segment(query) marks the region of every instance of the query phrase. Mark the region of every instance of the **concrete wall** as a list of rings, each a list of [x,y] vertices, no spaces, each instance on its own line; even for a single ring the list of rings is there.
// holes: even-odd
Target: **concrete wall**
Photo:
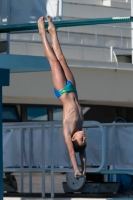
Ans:
[[[131,64],[121,64],[117,67],[115,63],[99,63],[99,69],[97,62],[79,62],[79,65],[73,61],[70,63],[71,69],[74,75],[76,80],[79,99],[81,103],[90,104],[108,105],[127,106],[133,106],[133,77],[132,79],[133,73],[133,69]],[[34,72],[30,73],[17,73],[11,74],[11,79],[9,87],[3,89],[3,103],[21,103],[42,104],[61,104],[58,100],[54,95],[53,90],[53,86],[51,78],[51,72]],[[108,67],[108,69],[105,68]]]

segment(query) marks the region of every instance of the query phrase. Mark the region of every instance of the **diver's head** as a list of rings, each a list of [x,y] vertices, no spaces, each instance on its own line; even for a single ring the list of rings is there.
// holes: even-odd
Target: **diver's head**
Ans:
[[[74,149],[75,152],[79,152],[83,151],[86,147],[87,146],[86,141],[86,136],[84,131],[82,130],[83,131],[78,131],[74,133],[72,137],[72,141]]]

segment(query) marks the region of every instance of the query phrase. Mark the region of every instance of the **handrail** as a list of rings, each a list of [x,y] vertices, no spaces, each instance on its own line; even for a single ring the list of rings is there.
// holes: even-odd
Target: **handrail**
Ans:
[[[99,127],[101,131],[102,135],[102,160],[100,166],[97,168],[90,168],[86,171],[89,172],[99,172],[104,168],[106,160],[106,142],[105,131],[103,125],[101,123],[94,121],[88,121],[88,123],[84,123],[83,127],[86,128]]]
[[[82,52],[83,52],[83,46],[84,48],[88,47],[104,49],[110,49],[110,62],[113,62],[113,55],[115,60],[115,61],[117,64],[118,67],[118,61],[115,53],[114,50],[120,50],[133,51],[133,49],[131,48],[126,48],[113,46],[109,47],[111,46],[104,46],[95,44],[95,45],[78,44],[70,43],[60,43],[60,45],[76,47],[82,47]],[[10,41],[17,42],[21,42],[30,43],[34,43],[41,44],[41,41],[36,41],[24,40],[18,41],[20,40],[12,40]],[[82,57],[83,57],[83,53],[82,53]]]
[[[21,179],[22,179],[24,173],[28,172],[30,174],[34,173],[34,172],[38,173],[42,173],[42,198],[46,197],[45,196],[45,173],[47,172],[51,173],[51,197],[54,197],[54,173],[63,172],[68,172],[73,171],[73,169],[68,167],[67,168],[63,168],[55,167],[54,164],[54,157],[51,157],[51,167],[49,168],[45,166],[45,144],[45,133],[44,135],[45,128],[47,128],[51,127],[51,132],[52,136],[51,139],[52,155],[54,152],[54,148],[53,144],[54,140],[53,135],[54,137],[53,130],[55,128],[62,128],[62,122],[56,122],[52,121],[54,122],[25,122],[19,123],[21,122],[11,123],[6,123],[8,124],[3,123],[3,129],[6,130],[13,128],[20,128],[21,138],[22,141],[23,135],[23,130],[26,128],[31,129],[31,126],[39,128],[42,127],[42,146],[43,150],[42,161],[42,165],[43,166],[34,168],[31,164],[31,159],[28,168],[23,168],[23,157],[21,153],[21,164],[18,168],[18,166],[10,168],[11,167],[5,168],[4,168],[3,172],[16,172],[21,174]],[[102,158],[100,166],[97,168],[88,168],[87,167],[86,172],[92,173],[91,172],[97,173],[99,172],[102,174],[119,174],[124,173],[129,174],[133,174],[133,169],[119,169],[107,170],[105,167],[107,157],[106,156],[106,146],[107,144],[106,139],[106,135],[108,135],[104,132],[106,131],[106,127],[119,127],[119,126],[123,127],[130,126],[128,127],[133,126],[133,123],[106,123],[100,124],[99,122],[91,121],[85,121],[83,125],[83,128],[95,128],[99,127],[102,133]],[[32,192],[31,180],[32,182],[32,176],[30,176],[30,188],[29,188]],[[23,148],[23,142],[21,141],[21,152]],[[29,136],[29,146],[31,146],[31,140]],[[29,155],[31,156],[31,151],[29,151]],[[23,180],[21,180],[21,184],[23,183]],[[23,190],[23,186],[21,186],[22,191]]]
[[[95,47],[93,48],[97,47],[95,48],[101,48],[110,49],[110,46],[97,45],[95,44],[96,45],[89,44],[85,45],[87,44],[83,44],[79,43],[81,44],[69,43],[64,43],[60,42],[60,45],[72,46],[81,47]],[[25,40],[15,40],[11,39],[11,41],[16,42],[20,42],[24,43],[22,42],[29,43],[33,43],[42,44],[42,42],[41,41],[37,41]],[[129,50],[129,51],[133,50],[133,48],[125,48],[121,47],[113,46],[113,49],[122,50]]]

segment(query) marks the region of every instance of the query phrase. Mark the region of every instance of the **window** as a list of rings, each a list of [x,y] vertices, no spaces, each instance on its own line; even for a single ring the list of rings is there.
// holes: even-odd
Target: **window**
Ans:
[[[64,109],[60,108],[56,107],[58,108],[54,107],[53,110],[53,120],[62,120],[62,112],[63,110]]]
[[[27,120],[30,121],[44,121],[48,120],[48,115],[47,108],[45,107],[27,107]]]
[[[15,122],[20,121],[19,116],[17,111],[16,106],[12,105],[14,106],[3,106],[2,111],[2,121],[5,122]]]

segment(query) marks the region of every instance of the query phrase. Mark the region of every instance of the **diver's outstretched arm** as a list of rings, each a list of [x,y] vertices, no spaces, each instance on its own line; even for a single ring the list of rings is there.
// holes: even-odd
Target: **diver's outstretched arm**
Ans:
[[[65,141],[68,151],[70,158],[74,171],[75,178],[76,176],[77,175],[81,175],[81,174],[78,167],[77,161],[75,155],[74,149],[71,137],[71,133],[70,135],[67,131],[63,131],[63,136],[64,134]]]
[[[79,157],[80,157],[82,172],[81,170],[82,175],[85,175],[86,171],[86,151],[84,150],[81,152],[79,152]]]

